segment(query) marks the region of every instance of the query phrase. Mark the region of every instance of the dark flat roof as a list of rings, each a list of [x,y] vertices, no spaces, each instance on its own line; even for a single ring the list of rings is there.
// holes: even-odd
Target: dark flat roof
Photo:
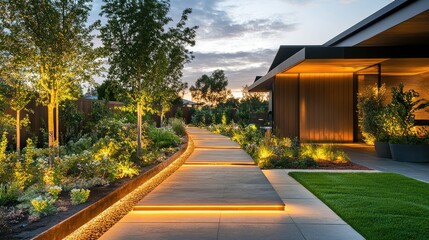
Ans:
[[[418,73],[422,71],[429,71],[429,48],[416,46],[396,47],[333,47],[312,46],[305,47],[286,59],[268,72],[267,74],[256,81],[249,87],[249,91],[257,92],[258,91],[266,91],[270,90],[272,86],[272,82],[277,74],[315,73],[352,73],[382,62],[391,61],[389,64],[394,64],[399,71],[405,71],[400,68],[401,61],[392,61],[399,59],[425,59],[422,61],[417,61],[407,62],[408,69],[412,68],[409,63],[417,65],[413,72]],[[395,68],[390,68],[392,75]],[[402,61],[403,65],[408,61]]]
[[[272,69],[276,67],[285,60],[304,48],[306,47],[310,47],[310,45],[281,45],[279,48],[269,69],[268,72],[272,70]]]

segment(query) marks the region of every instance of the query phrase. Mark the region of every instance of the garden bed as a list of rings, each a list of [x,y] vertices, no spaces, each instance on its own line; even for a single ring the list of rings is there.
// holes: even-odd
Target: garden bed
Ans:
[[[370,170],[370,168],[353,163],[344,151],[332,144],[300,143],[299,138],[283,138],[273,135],[269,132],[264,132],[254,124],[243,126],[233,123],[231,124],[223,124],[211,125],[207,127],[209,131],[227,136],[238,143],[254,160],[257,165],[262,169],[321,169],[344,170]]]
[[[54,236],[58,239],[58,229],[54,229],[57,224],[61,224],[67,227],[69,232],[74,230],[72,225],[76,225],[77,219],[80,225],[84,224],[82,217],[91,219],[88,217],[101,212],[118,200],[133,190],[149,178],[156,174],[175,160],[178,156],[184,152],[187,146],[187,138],[184,142],[176,153],[169,153],[168,158],[159,164],[148,166],[141,168],[139,175],[131,179],[127,178],[119,179],[108,185],[91,188],[91,194],[87,202],[83,204],[75,205],[71,204],[69,195],[64,193],[59,195],[59,199],[55,204],[55,206],[66,211],[59,211],[54,214],[46,216],[35,222],[29,222],[26,216],[22,216],[21,220],[9,225],[12,231],[8,233],[1,231],[0,239],[31,239],[39,235],[39,239],[54,239],[49,236]],[[53,231],[49,233],[51,228]]]
[[[317,162],[317,167],[313,168],[316,169],[336,170],[372,170],[372,169],[365,166],[360,165],[352,162],[344,163],[334,163],[330,161],[321,161]]]

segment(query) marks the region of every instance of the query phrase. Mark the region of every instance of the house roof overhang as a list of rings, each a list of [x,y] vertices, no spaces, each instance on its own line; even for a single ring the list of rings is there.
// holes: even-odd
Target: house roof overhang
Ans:
[[[429,29],[427,25],[429,17],[429,1],[425,0],[416,1],[406,0],[396,0],[386,6],[333,38],[324,44],[324,46],[334,46],[338,47],[357,46],[387,46],[410,45],[418,45],[427,44]]]
[[[281,74],[316,73],[353,73],[367,68],[376,64],[383,63],[383,74],[416,74],[429,71],[429,48],[425,47],[412,46],[402,47],[335,47],[309,46],[303,48],[274,67],[268,73],[257,80],[249,87],[249,91],[254,92],[263,92],[270,91],[276,75]]]

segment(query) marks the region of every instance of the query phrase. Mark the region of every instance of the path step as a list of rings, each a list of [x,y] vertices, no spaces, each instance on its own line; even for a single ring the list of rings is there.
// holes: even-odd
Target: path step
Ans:
[[[201,140],[195,139],[193,138],[195,148],[202,148],[221,149],[241,149],[240,145],[239,144],[228,139],[209,139]]]
[[[212,134],[211,132],[205,129],[194,127],[187,127],[186,129],[187,133],[191,135],[198,134]]]
[[[196,148],[189,158],[186,160],[185,164],[190,165],[200,165],[198,164],[205,165],[253,165],[255,164],[252,158],[244,151],[240,149],[226,149],[218,150],[220,149],[200,148]]]
[[[241,149],[238,143],[232,141],[227,137],[218,134],[214,134],[204,129],[194,128],[187,128],[188,134],[194,143],[194,151],[180,168],[144,198],[135,205],[134,211],[153,210],[265,210],[277,210],[284,211],[284,204],[261,170],[255,164],[253,160],[245,151]]]
[[[167,179],[153,191],[139,202],[133,210],[237,210],[279,210],[284,211],[284,204],[260,169],[256,166],[212,166],[184,165]]]
[[[230,140],[230,138],[229,137],[218,134],[193,134],[191,135],[193,140]]]

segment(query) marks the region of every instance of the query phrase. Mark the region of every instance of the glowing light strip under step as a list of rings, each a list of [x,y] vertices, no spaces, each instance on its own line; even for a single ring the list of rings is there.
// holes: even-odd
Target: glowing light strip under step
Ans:
[[[280,204],[278,205],[200,205],[178,206],[177,205],[171,206],[166,206],[158,205],[154,206],[146,205],[135,206],[133,210],[136,211],[183,211],[181,210],[190,211],[214,211],[227,210],[232,211],[230,210],[237,211],[285,211],[285,205]]]
[[[218,161],[214,162],[206,161],[196,161],[194,162],[185,162],[184,165],[255,165],[255,163],[253,162],[238,162],[240,161],[232,162],[224,162]]]

